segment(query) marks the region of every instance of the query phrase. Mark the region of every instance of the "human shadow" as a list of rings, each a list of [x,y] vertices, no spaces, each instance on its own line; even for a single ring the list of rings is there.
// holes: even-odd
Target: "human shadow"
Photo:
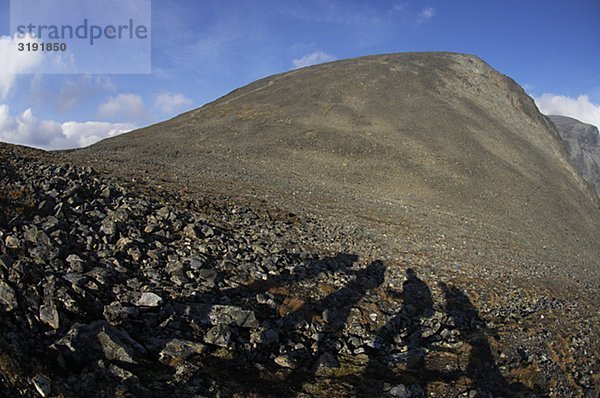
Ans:
[[[359,396],[382,396],[384,392],[384,384],[391,382],[419,382],[426,381],[427,370],[425,366],[425,348],[428,338],[423,336],[423,329],[420,321],[433,313],[433,303],[432,292],[425,282],[419,278],[414,270],[410,268],[406,270],[406,279],[403,283],[401,292],[389,291],[389,295],[401,301],[402,305],[401,310],[389,320],[376,332],[375,346],[369,356],[369,361],[364,372],[364,382],[359,390]],[[399,364],[404,371],[400,373],[391,370]],[[426,383],[424,383],[423,395],[425,394]]]
[[[472,382],[471,388],[476,390],[478,394],[501,394],[505,396],[524,396],[533,392],[521,383],[509,383],[503,376],[493,356],[489,338],[495,339],[499,338],[496,332],[486,326],[486,322],[480,317],[477,310],[467,295],[459,289],[453,286],[449,286],[443,282],[439,282],[438,285],[443,293],[445,301],[445,311],[452,320],[460,334],[459,338],[471,347],[465,374]]]
[[[245,352],[245,358],[222,359],[212,357],[209,364],[215,369],[234,371],[231,376],[245,386],[252,393],[281,396],[294,396],[301,390],[303,385],[317,378],[318,366],[325,356],[334,362],[340,348],[344,346],[343,332],[352,311],[368,292],[381,286],[384,280],[385,266],[381,261],[375,261],[360,269],[350,269],[358,259],[356,255],[339,254],[333,257],[328,257],[312,262],[299,273],[276,276],[265,281],[259,281],[232,293],[245,295],[248,291],[265,291],[271,287],[280,287],[308,280],[315,281],[320,274],[327,271],[340,272],[351,278],[349,283],[317,300],[305,302],[300,307],[285,314],[279,314],[273,319],[274,314],[258,310],[258,316],[271,324],[276,324],[289,333],[286,337],[302,348],[274,346],[259,346],[252,352]],[[290,363],[289,369],[281,369],[271,361],[265,362],[269,355],[284,354]],[[315,331],[320,337],[315,340],[295,331],[300,330],[302,325],[315,327]],[[252,366],[248,363],[249,357],[262,362],[259,367]],[[264,379],[267,372],[273,375],[272,382],[265,386]]]
[[[285,273],[228,290],[227,295],[231,304],[254,312],[261,325],[278,330],[279,338],[271,342],[248,346],[247,331],[237,328],[238,356],[214,356],[218,349],[212,346],[201,358],[202,365],[196,372],[200,378],[220,384],[222,397],[241,393],[258,396],[298,396],[317,385],[341,383],[352,386],[353,395],[368,397],[390,396],[389,386],[404,385],[413,397],[425,397],[434,382],[451,386],[460,383],[462,390],[476,391],[477,396],[526,396],[530,391],[520,384],[507,382],[495,361],[489,338],[497,338],[497,334],[488,328],[468,296],[456,287],[438,281],[438,287],[444,302],[436,304],[431,288],[417,274],[414,269],[408,268],[400,291],[383,287],[387,267],[380,261],[374,261],[366,266],[354,267],[359,257],[345,254],[335,256],[316,259],[297,267],[297,271]],[[353,312],[369,294],[383,289],[388,297],[401,303],[400,309],[378,329],[367,331],[374,343],[361,342],[367,362],[359,367],[356,374],[336,373],[335,368],[348,356],[357,356],[356,352],[347,352],[350,337],[347,328]],[[320,274],[333,271],[346,277],[347,284],[326,294],[308,295],[322,298],[307,301],[283,313],[274,307],[256,303],[247,297],[274,289],[286,297],[288,290],[299,284],[313,284],[316,290]],[[455,358],[469,356],[459,368],[441,368],[430,363],[430,356],[443,350]],[[199,322],[210,312],[212,303],[219,302],[215,295],[207,293],[199,299],[205,303],[193,317]],[[463,349],[454,349],[450,344],[444,345],[443,328],[452,329],[452,337],[448,342],[458,344]],[[443,325],[432,326],[432,319],[439,316],[442,311]],[[172,383],[173,391],[189,387],[182,384]],[[285,361],[275,363],[273,357],[285,357]],[[323,363],[328,370],[324,373],[318,372]],[[205,385],[199,391],[208,392],[211,386]],[[247,341],[244,345],[239,345],[239,341]]]

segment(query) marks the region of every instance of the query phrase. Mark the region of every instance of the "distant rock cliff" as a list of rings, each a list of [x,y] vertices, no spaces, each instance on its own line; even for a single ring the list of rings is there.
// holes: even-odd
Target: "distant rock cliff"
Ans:
[[[573,118],[557,115],[550,115],[549,117],[556,126],[561,138],[563,139],[570,161],[573,165],[580,173],[583,178],[592,185],[600,199],[600,134],[598,130],[595,126],[581,122]]]

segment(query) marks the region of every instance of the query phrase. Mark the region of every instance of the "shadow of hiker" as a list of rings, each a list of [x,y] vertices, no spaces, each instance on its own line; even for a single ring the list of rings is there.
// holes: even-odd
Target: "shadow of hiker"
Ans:
[[[340,383],[358,396],[373,397],[393,395],[383,387],[405,388],[411,397],[425,397],[438,381],[454,389],[458,395],[467,386],[482,396],[525,396],[527,391],[522,385],[507,383],[496,364],[488,339],[493,333],[485,328],[485,323],[465,293],[442,282],[438,286],[444,298],[443,303],[435,303],[430,287],[411,268],[407,269],[401,291],[387,291],[388,296],[401,302],[400,310],[379,329],[369,329],[368,321],[359,320],[366,329],[356,335],[350,326],[356,317],[353,312],[362,308],[361,302],[376,300],[385,280],[386,267],[380,260],[355,268],[356,256],[341,254],[334,257],[316,258],[305,262],[292,271],[228,290],[229,303],[245,311],[254,311],[263,333],[278,336],[273,340],[253,343],[242,327],[231,326],[237,336],[238,354],[228,357],[205,355],[202,367],[195,371],[203,381],[211,380],[228,388],[259,396],[296,396],[313,390],[316,385],[333,388]],[[342,287],[330,286],[331,292],[323,291],[282,314],[281,308],[255,303],[253,296],[260,292],[274,291],[280,302],[285,298],[307,297],[295,290],[299,283],[306,288],[320,289],[320,276],[331,272],[344,276]],[[355,338],[360,340],[364,360],[355,373],[336,372],[342,361],[357,355],[350,342]],[[199,324],[219,301],[212,293],[201,297],[201,304],[193,317]],[[431,360],[439,353],[456,357],[464,354],[461,367],[452,369],[441,367]],[[455,350],[451,342],[467,344],[463,349]],[[451,339],[440,332],[444,327],[451,330]],[[319,373],[322,364],[328,370]],[[332,390],[333,397],[341,391]]]
[[[378,330],[375,339],[375,350],[371,353],[364,375],[372,382],[360,387],[366,387],[359,390],[360,396],[382,396],[384,393],[383,382],[404,381],[408,380],[423,381],[425,369],[425,348],[421,319],[430,316],[433,312],[433,300],[431,291],[425,282],[419,278],[412,268],[408,268],[406,272],[407,279],[403,282],[402,291],[398,293],[393,291],[389,293],[392,297],[400,299],[402,303],[402,307],[400,311]],[[394,367],[397,363],[401,363],[405,366],[406,377],[399,377],[389,368]],[[427,392],[423,390],[418,392],[424,396]]]
[[[306,381],[314,378],[315,365],[322,354],[328,353],[332,355],[337,352],[341,340],[341,335],[351,311],[370,289],[375,289],[384,282],[385,267],[381,261],[376,261],[361,269],[351,269],[358,259],[356,255],[340,253],[336,256],[309,260],[302,265],[302,260],[296,257],[294,261],[301,265],[293,271],[252,282],[246,286],[242,285],[227,291],[227,304],[237,306],[244,311],[251,310],[255,312],[258,323],[265,326],[264,334],[271,335],[253,348],[246,348],[243,356],[230,358],[211,357],[209,365],[215,378],[225,377],[248,389],[248,393],[285,395],[290,396],[299,390]],[[256,304],[252,298],[269,291],[290,293],[288,289],[307,281],[314,281],[315,286],[320,275],[329,272],[339,273],[353,278],[347,285],[328,294],[319,300],[305,302],[286,313],[280,313],[283,304],[277,309],[265,304]],[[211,292],[196,296],[194,300],[200,303],[188,303],[186,312],[188,320],[199,325],[206,325],[210,313],[221,300]],[[316,349],[310,350],[313,338],[305,334],[306,326],[313,326],[327,309],[328,314],[325,320],[321,319],[319,333],[324,337],[317,340]],[[286,372],[272,360],[272,355],[287,356],[290,364],[294,364],[293,369]],[[271,383],[264,383],[264,377],[267,372],[273,376]],[[280,337],[271,340],[273,330],[278,330]],[[285,297],[294,298],[292,292],[290,296],[284,295],[278,298],[282,301]],[[236,327],[236,334],[243,335],[241,329]],[[226,329],[234,329],[230,325]],[[285,335],[284,341],[279,340]]]
[[[472,381],[472,387],[480,394],[502,394],[506,396],[525,396],[531,392],[521,383],[509,383],[502,375],[496,363],[487,336],[498,339],[498,335],[494,331],[487,328],[485,321],[481,319],[475,307],[465,293],[453,286],[449,286],[443,282],[439,282],[438,285],[444,294],[445,304],[445,311],[454,322],[460,334],[458,338],[468,344],[471,348],[465,372],[467,377]]]
[[[359,303],[369,291],[376,289],[383,284],[385,275],[385,265],[380,261],[374,261],[364,268],[356,270],[343,269],[339,270],[354,278],[346,286],[331,293],[319,300],[304,303],[302,307],[282,317],[281,322],[285,325],[287,330],[298,330],[299,326],[306,322],[314,327],[318,326],[316,332],[323,337],[316,339],[316,346],[312,352],[291,350],[285,353],[295,358],[298,366],[280,381],[281,391],[287,390],[290,396],[299,394],[305,382],[315,381],[320,365],[337,367],[336,355],[345,344],[343,334],[345,328],[349,320],[352,309],[357,308]],[[347,256],[343,259],[356,262],[357,256]],[[301,345],[306,347],[310,346],[310,339],[305,339]],[[315,276],[314,271],[308,274]]]

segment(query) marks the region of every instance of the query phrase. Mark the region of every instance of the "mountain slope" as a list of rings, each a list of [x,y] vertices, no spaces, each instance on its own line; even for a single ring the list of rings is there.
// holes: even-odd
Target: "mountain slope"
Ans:
[[[475,252],[492,245],[558,262],[591,266],[600,255],[595,239],[600,227],[600,217],[582,180],[568,161],[554,126],[539,112],[533,102],[516,83],[473,56],[448,53],[409,53],[366,57],[329,63],[268,77],[237,90],[201,108],[156,125],[104,141],[70,155],[77,159],[96,159],[126,173],[146,172],[191,188],[209,186],[217,191],[263,197],[294,210],[318,211],[338,217],[375,219],[377,225],[410,225],[422,246],[428,246],[441,233],[449,246],[459,247],[466,236],[475,240],[467,244]]]
[[[550,120],[554,123],[561,138],[564,142],[570,161],[573,165],[581,174],[585,181],[591,184],[600,198],[600,134],[598,130],[595,126],[581,122],[575,119],[569,117],[557,115],[549,115]]]

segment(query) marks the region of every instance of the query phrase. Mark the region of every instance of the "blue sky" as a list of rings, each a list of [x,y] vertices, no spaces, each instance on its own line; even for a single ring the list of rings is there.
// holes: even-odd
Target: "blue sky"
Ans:
[[[370,54],[412,51],[450,51],[476,54],[495,68],[513,78],[533,96],[543,112],[566,114],[600,126],[600,0],[439,1],[411,0],[403,1],[232,1],[152,0],[152,73],[147,75],[71,75],[19,74],[27,71],[27,63],[17,62],[7,50],[11,42],[9,0],[0,0],[0,140],[47,148],[61,148],[87,145],[101,138],[160,121],[209,102],[238,87],[262,77],[310,64]],[[104,56],[108,59],[114,55],[109,52]]]

